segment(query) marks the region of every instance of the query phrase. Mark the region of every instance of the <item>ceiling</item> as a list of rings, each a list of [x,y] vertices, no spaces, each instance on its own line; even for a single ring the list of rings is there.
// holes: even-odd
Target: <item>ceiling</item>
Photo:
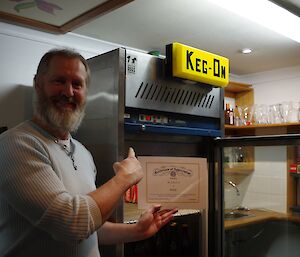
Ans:
[[[74,33],[146,51],[159,50],[163,56],[165,52],[165,45],[174,42],[178,42],[229,58],[230,62],[230,74],[241,75],[300,65],[300,44],[230,12],[212,4],[207,0],[133,0],[101,16],[93,17],[82,25],[80,24],[70,30]],[[299,16],[300,0],[273,0],[288,9]],[[244,55],[239,51],[243,48],[253,48],[253,54]],[[82,1],[72,1],[73,5],[82,3]],[[65,8],[61,13],[68,13]],[[53,0],[48,0],[48,2],[60,2]],[[93,2],[92,0],[86,2]]]

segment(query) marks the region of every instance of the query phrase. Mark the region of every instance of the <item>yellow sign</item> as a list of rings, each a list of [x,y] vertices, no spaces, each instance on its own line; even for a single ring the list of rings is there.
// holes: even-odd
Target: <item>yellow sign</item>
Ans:
[[[216,86],[222,87],[226,87],[229,82],[229,61],[227,58],[201,50],[178,43],[172,43],[172,66],[173,76],[200,82]]]

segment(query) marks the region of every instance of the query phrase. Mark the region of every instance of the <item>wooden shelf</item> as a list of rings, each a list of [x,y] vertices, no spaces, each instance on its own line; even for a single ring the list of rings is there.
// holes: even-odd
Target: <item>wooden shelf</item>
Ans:
[[[292,123],[288,123],[272,124],[259,124],[244,126],[225,125],[225,128],[232,129],[239,129],[256,128],[260,128],[277,127],[284,127],[299,126],[300,124],[300,122],[296,122]]]
[[[235,82],[231,81],[225,89],[224,93],[225,97],[231,98],[235,98],[235,103],[237,106],[252,105],[254,104],[254,94],[253,90],[252,85],[243,83]],[[254,170],[254,149],[252,146],[244,148],[246,151],[245,153],[247,157],[247,161],[245,162],[230,163],[230,165],[224,167],[224,171],[228,174],[237,175],[244,174],[248,174]],[[225,125],[225,137],[235,136],[239,136],[244,135],[238,129],[242,128],[231,125]],[[247,126],[246,133],[249,135],[254,132]]]
[[[231,154],[234,155],[239,154],[239,150],[240,152],[241,150],[244,157],[245,158],[243,162],[232,161],[226,162],[224,164],[224,170],[226,173],[237,174],[246,174],[253,171],[254,169],[254,147],[252,146],[248,146],[244,147],[230,147],[225,149],[223,154],[227,156]]]
[[[252,91],[253,89],[252,90],[252,85],[248,84],[234,82],[230,82],[226,88],[225,89],[226,92],[234,93],[238,93]]]
[[[254,169],[254,163],[252,162],[243,162],[239,163],[233,163],[233,164],[229,166],[230,165],[226,165],[224,166],[224,170],[226,173],[243,174],[244,174],[248,172],[252,172]]]
[[[238,136],[259,135],[267,135],[288,134],[296,134],[300,133],[300,122],[294,122],[296,123],[291,123],[271,124],[255,125],[243,126],[225,125],[225,134],[227,135],[234,136]]]
[[[230,82],[228,86],[224,89],[224,96],[230,98],[234,98],[235,100],[235,104],[238,106],[253,105],[254,103],[254,95],[252,85],[248,84],[234,82]]]

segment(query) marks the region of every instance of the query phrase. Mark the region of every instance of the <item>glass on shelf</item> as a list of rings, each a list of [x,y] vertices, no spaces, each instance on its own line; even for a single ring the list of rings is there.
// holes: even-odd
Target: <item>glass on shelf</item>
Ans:
[[[254,123],[257,124],[268,124],[268,109],[269,111],[268,105],[264,104],[256,104],[254,108]]]
[[[224,161],[227,166],[231,167],[238,163],[246,162],[247,160],[247,152],[245,148],[246,147],[227,147],[225,148],[224,149]]]
[[[291,102],[283,102],[282,104],[281,102],[280,109],[281,113],[283,122],[287,122],[289,121],[289,117],[291,106]]]
[[[281,113],[280,108],[281,105],[279,104],[272,104],[274,105],[270,105],[269,110],[269,118],[268,123],[272,124],[276,124],[281,123],[283,122]]]
[[[253,151],[253,147],[251,146],[237,146],[235,147],[224,147],[224,161],[223,163],[225,172],[229,174],[242,174],[246,173],[251,172],[254,170],[253,157],[254,152]]]
[[[240,106],[236,107],[238,108],[239,117],[242,125],[252,125],[253,123],[253,105],[247,105],[245,106]]]
[[[299,115],[299,104],[295,102],[290,102],[290,107],[288,117],[288,122],[298,122],[299,120],[298,113]]]
[[[270,124],[293,123],[300,121],[300,102],[298,103],[291,101],[286,101],[281,103],[266,105],[268,104],[260,104],[240,106],[236,106],[234,113],[234,118],[235,122],[233,123],[237,126],[258,125]]]
[[[287,102],[282,102],[280,105],[281,109],[280,109],[282,117],[282,121],[285,123],[290,122],[298,122],[299,120],[299,104],[291,101]]]
[[[238,106],[236,106],[234,110],[234,124],[235,126],[239,126],[243,125],[241,119],[240,114],[238,110]]]

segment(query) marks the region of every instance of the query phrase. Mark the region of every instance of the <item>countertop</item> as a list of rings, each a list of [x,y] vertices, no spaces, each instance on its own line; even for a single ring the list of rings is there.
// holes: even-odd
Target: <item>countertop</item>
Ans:
[[[238,211],[246,213],[251,215],[249,216],[232,220],[225,220],[224,222],[225,230],[228,230],[253,224],[258,223],[274,220],[291,221],[300,223],[300,215],[290,214],[285,214],[272,211],[265,209],[252,209],[249,211]],[[136,204],[125,203],[124,222],[133,222],[137,220],[143,211],[138,209]],[[175,215],[182,215],[186,214],[191,213],[191,210],[179,210],[181,211]]]
[[[262,209],[252,209],[254,210],[246,211],[240,211],[251,215],[249,216],[232,220],[225,220],[224,222],[225,230],[228,230],[253,224],[258,223],[274,220],[291,221],[300,223],[300,217],[299,215],[291,214],[285,214]]]

